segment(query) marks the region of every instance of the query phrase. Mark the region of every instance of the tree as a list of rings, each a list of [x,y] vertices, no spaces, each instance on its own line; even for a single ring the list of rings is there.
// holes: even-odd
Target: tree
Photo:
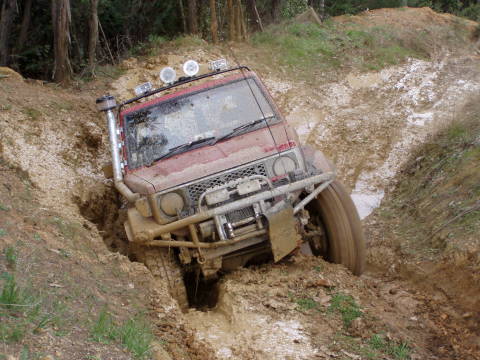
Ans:
[[[96,61],[96,51],[98,40],[98,0],[90,0],[90,4],[91,8],[90,8],[89,31],[88,58],[88,62],[89,70],[93,75]]]
[[[197,10],[198,12],[197,5],[197,0],[188,0],[188,14],[189,32],[192,34],[198,34],[198,27]]]
[[[210,8],[211,22],[210,20],[212,39],[213,43],[218,43],[218,27],[216,9],[216,0],[210,0]]]
[[[17,45],[17,50],[21,50],[24,46],[27,39],[28,31],[30,25],[31,17],[31,10],[32,0],[26,0],[24,5],[23,14],[20,33],[18,38]]]
[[[54,67],[53,78],[55,82],[66,84],[71,80],[72,71],[69,56],[70,34],[70,27],[71,19],[70,4],[70,0],[52,0],[52,20],[54,40]]]
[[[263,26],[256,4],[256,0],[248,0],[247,3],[247,8],[249,13],[250,23],[250,24],[254,24],[253,28],[256,30],[259,30],[263,32]]]
[[[10,52],[9,43],[13,21],[15,16],[16,6],[16,0],[4,0],[2,5],[0,21],[0,65],[8,65],[10,58]]]

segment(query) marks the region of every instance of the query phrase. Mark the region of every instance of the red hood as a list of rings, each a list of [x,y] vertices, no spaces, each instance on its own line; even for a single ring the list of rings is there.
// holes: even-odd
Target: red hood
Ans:
[[[212,146],[206,146],[162,160],[150,167],[145,167],[129,172],[125,177],[125,183],[135,192],[143,194],[154,193],[219,172],[272,155],[279,151],[288,150],[293,144],[289,143],[284,122],[268,127],[244,134],[216,144]]]

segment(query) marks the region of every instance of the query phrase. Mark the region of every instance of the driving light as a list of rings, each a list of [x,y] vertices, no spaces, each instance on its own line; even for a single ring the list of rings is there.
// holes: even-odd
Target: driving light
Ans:
[[[162,69],[160,73],[160,79],[166,84],[170,84],[174,82],[176,78],[176,74],[175,70],[171,67],[166,67]]]
[[[185,74],[186,75],[190,77],[195,76],[199,71],[199,65],[196,61],[192,60],[189,60],[185,62],[183,66],[183,71]]]
[[[276,176],[278,176],[286,174],[295,170],[297,166],[295,161],[289,157],[285,156],[280,156],[282,157],[277,158],[274,163],[273,166],[273,171]]]
[[[170,216],[174,216],[178,214],[183,208],[184,206],[184,201],[183,197],[179,194],[175,192],[171,192],[161,196],[160,201],[160,207],[163,212],[167,215]]]
[[[152,87],[152,85],[150,82],[146,82],[135,87],[134,91],[137,96],[139,96],[151,91]]]
[[[228,68],[228,64],[226,59],[222,58],[223,59],[220,59],[212,61],[209,62],[209,69],[213,71],[216,71],[225,70]]]

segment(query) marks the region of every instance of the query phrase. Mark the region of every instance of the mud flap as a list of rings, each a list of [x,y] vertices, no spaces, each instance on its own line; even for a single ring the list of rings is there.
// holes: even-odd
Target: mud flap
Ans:
[[[300,237],[296,229],[295,218],[293,212],[293,207],[287,203],[281,203],[283,204],[278,204],[267,211],[266,215],[269,225],[269,236],[271,244],[274,261],[277,262],[290,253],[297,247],[300,241]]]

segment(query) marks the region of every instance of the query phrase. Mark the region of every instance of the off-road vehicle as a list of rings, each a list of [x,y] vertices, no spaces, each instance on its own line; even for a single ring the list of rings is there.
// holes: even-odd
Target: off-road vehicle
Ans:
[[[349,195],[335,177],[334,168],[321,152],[301,143],[295,131],[285,120],[258,76],[246,66],[226,68],[226,62],[222,60],[210,63],[211,71],[198,76],[198,64],[192,60],[184,64],[185,75],[177,80],[173,68],[162,69],[161,77],[166,86],[153,90],[149,82],[136,88],[137,96],[119,104],[109,94],[97,100],[97,107],[107,115],[115,187],[128,202],[128,215],[124,225],[131,253],[150,268],[154,275],[163,277],[168,281],[171,293],[183,309],[189,304],[183,276],[193,273],[205,280],[215,278],[219,272],[232,270],[262,258],[270,258],[277,262],[300,248],[333,262],[343,264],[355,274],[361,274],[364,267],[364,239],[357,211]]]

